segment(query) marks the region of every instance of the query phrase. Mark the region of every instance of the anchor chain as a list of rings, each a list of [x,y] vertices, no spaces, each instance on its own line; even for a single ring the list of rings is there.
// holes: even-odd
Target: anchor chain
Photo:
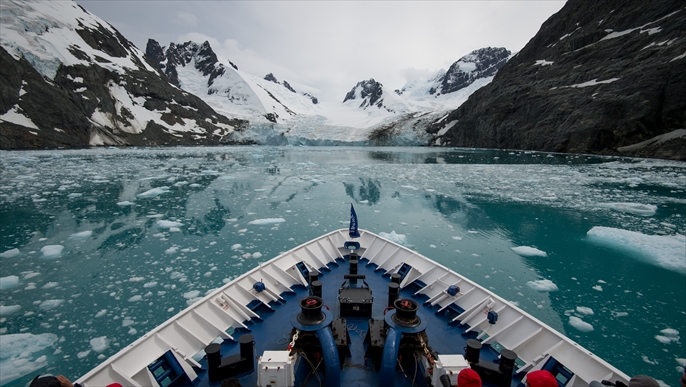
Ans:
[[[291,341],[289,344],[287,348],[288,351],[291,351],[299,337],[300,330],[298,329],[296,329]]]

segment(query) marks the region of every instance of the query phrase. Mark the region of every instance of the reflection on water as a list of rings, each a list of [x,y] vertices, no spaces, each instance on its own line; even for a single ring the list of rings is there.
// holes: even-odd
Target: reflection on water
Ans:
[[[667,381],[678,377],[678,359],[683,359],[684,346],[679,340],[652,339],[672,330],[686,333],[686,275],[660,266],[654,257],[641,257],[589,242],[586,234],[592,227],[602,226],[654,235],[682,235],[686,221],[686,168],[683,163],[583,156],[485,150],[418,148],[360,148],[229,147],[201,148],[2,152],[0,182],[0,333],[6,338],[22,333],[42,350],[23,352],[3,346],[0,384],[24,386],[33,373],[65,373],[72,380],[213,289],[263,261],[328,231],[347,227],[350,201],[355,204],[362,229],[404,235],[408,246],[489,288],[631,374],[646,373]],[[654,215],[647,216],[618,211],[611,203],[636,203],[658,207]],[[557,292],[539,292],[530,284],[547,279],[559,287]],[[521,246],[536,248],[547,256],[519,256],[511,248]],[[572,316],[593,326],[593,331],[583,333],[569,323]],[[110,345],[96,351],[89,340],[104,337]],[[63,246],[60,254],[50,256],[48,246]],[[13,366],[20,355],[21,368]]]

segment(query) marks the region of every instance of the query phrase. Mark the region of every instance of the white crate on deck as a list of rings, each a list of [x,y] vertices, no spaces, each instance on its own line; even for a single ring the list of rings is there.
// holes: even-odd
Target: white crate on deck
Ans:
[[[452,386],[457,385],[457,377],[460,371],[467,368],[470,368],[468,363],[462,355],[438,355],[438,358],[434,366],[434,371],[432,377],[432,382],[433,386],[441,386],[440,377],[444,374],[448,374]]]
[[[289,351],[265,351],[258,361],[258,387],[290,387],[294,386],[294,380],[295,374],[294,370],[295,360],[294,356],[289,356]]]

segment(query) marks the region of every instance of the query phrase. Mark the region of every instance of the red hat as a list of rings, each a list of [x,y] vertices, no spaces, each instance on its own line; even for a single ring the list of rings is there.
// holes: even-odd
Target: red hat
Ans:
[[[477,372],[470,368],[466,368],[461,370],[457,378],[457,385],[460,387],[481,387],[482,383],[480,377]]]
[[[119,383],[113,383],[106,386],[107,387],[124,387]]]
[[[557,381],[553,375],[548,371],[544,370],[538,370],[528,373],[526,376],[527,382],[530,387],[558,387]]]

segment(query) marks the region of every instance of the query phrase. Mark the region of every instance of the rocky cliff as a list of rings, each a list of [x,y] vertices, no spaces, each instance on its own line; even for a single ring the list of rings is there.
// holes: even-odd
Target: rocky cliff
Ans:
[[[533,39],[500,69],[492,82],[477,91],[460,107],[433,123],[427,130],[434,135],[429,145],[539,150],[545,151],[628,155],[680,159],[686,159],[686,137],[664,135],[686,127],[686,8],[683,1],[604,0],[600,1],[569,0],[561,10],[546,21]],[[645,141],[649,145],[638,147],[632,146]],[[658,136],[665,141],[647,141]]]
[[[171,85],[165,75],[158,73],[143,54],[109,24],[89,13],[73,2],[34,2],[6,1],[1,8],[4,31],[0,39],[0,149],[79,147],[98,145],[205,145],[238,143],[233,138],[233,134],[244,129],[248,122],[228,118],[215,111],[199,98]]]

